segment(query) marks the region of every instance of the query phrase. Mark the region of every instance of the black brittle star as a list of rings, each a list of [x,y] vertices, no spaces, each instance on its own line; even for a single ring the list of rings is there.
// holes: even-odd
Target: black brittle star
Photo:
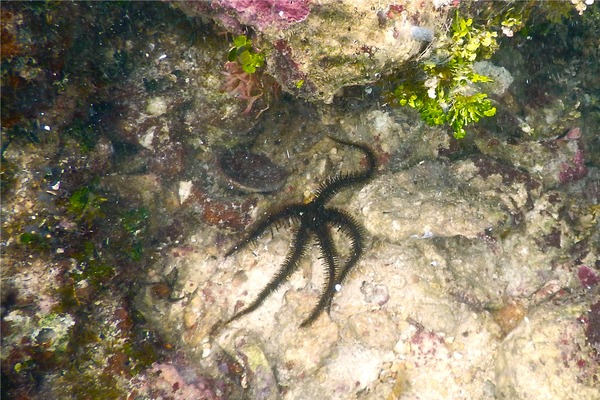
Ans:
[[[278,228],[290,221],[297,226],[287,255],[280,269],[250,305],[234,314],[225,324],[229,323],[255,310],[299,268],[300,261],[307,251],[310,241],[314,238],[325,266],[325,278],[323,291],[316,306],[300,326],[305,327],[313,323],[323,311],[329,312],[333,296],[349,273],[362,256],[364,249],[363,229],[356,219],[343,210],[325,206],[331,199],[342,190],[352,185],[365,183],[371,179],[376,170],[377,162],[375,154],[367,145],[331,138],[337,142],[361,150],[366,157],[366,168],[362,171],[339,174],[328,178],[318,189],[311,201],[304,203],[294,203],[274,209],[253,225],[246,236],[226,253],[226,257],[238,251],[256,240],[271,227]],[[336,228],[349,239],[351,250],[342,266],[331,230]]]

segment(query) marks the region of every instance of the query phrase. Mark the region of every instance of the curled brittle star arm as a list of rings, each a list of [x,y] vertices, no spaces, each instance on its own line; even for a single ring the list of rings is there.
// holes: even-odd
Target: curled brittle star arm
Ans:
[[[250,227],[250,230],[242,240],[232,247],[225,253],[225,257],[227,257],[238,251],[250,243],[256,240],[268,229],[274,226],[276,228],[282,225],[291,219],[295,220],[299,220],[300,217],[303,210],[303,204],[295,204],[277,209],[273,212],[269,213]]]

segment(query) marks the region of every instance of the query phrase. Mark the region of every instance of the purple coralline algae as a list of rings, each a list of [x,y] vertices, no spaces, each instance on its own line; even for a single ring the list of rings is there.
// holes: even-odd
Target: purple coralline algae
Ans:
[[[585,165],[585,158],[583,149],[580,148],[579,147],[570,163],[561,163],[561,169],[559,173],[559,179],[561,183],[565,183],[580,180],[586,176],[588,171]]]
[[[585,153],[580,142],[581,136],[581,130],[578,126],[569,130],[565,138],[566,142],[573,142],[576,148],[575,153],[570,161],[561,163],[559,175],[559,180],[561,184],[580,180],[586,176],[588,172],[585,162]]]
[[[235,13],[239,22],[245,25],[255,26],[261,31],[270,26],[274,26],[281,29],[285,28],[294,23],[301,22],[307,17],[310,11],[309,0],[224,0],[219,2],[219,6],[229,13]]]
[[[588,289],[590,289],[599,283],[600,283],[600,278],[597,273],[588,266],[583,265],[578,268],[577,275],[582,286]]]
[[[229,30],[242,33],[244,26],[250,26],[259,31],[263,31],[268,28],[283,29],[306,19],[310,11],[309,0],[221,0],[209,2],[182,2],[177,5],[185,11],[195,15],[206,15],[220,22],[222,26]]]

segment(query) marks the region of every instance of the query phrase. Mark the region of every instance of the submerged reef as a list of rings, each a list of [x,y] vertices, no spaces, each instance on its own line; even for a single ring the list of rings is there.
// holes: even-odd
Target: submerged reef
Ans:
[[[544,2],[554,13],[552,22],[535,13],[525,36],[508,20],[494,56],[476,69],[497,80],[485,90],[497,114],[471,128],[460,142],[440,126],[427,126],[413,109],[390,107],[376,74],[427,58],[443,36],[449,7],[458,4],[466,20],[507,3],[434,1],[419,2],[231,1],[212,2],[2,2],[1,213],[0,269],[2,334],[1,371],[3,398],[149,399],[162,398],[248,399],[553,399],[596,400],[599,389],[600,313],[600,213],[599,56],[600,18],[595,3],[580,16],[570,2]],[[252,247],[225,258],[228,248],[274,204],[317,201],[351,214],[361,232],[362,257],[347,272],[342,267],[357,253],[342,229],[320,227],[339,257],[325,262],[338,278],[346,272],[325,312],[303,329],[297,329],[328,291],[319,246],[306,246],[292,273],[257,309],[215,331],[214,327],[251,303],[287,257],[291,240],[299,235],[297,226],[262,235]],[[329,177],[370,169],[373,160],[328,137],[368,144],[377,158],[377,176],[353,190],[329,191],[320,185]],[[238,69],[225,70],[232,49],[242,59]],[[264,76],[250,81],[244,67]],[[236,76],[245,82],[235,98]],[[278,82],[262,80],[271,71]]]

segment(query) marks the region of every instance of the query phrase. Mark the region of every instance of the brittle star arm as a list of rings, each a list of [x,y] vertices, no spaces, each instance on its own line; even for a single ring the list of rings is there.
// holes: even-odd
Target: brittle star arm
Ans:
[[[323,206],[342,189],[355,184],[366,183],[372,178],[377,168],[377,158],[374,152],[365,144],[355,143],[331,137],[334,141],[360,150],[366,156],[366,167],[364,170],[341,174],[328,178],[318,189],[314,201],[316,205]]]
[[[357,220],[349,214],[342,210],[334,208],[329,208],[325,210],[327,217],[327,221],[332,225],[338,227],[339,231],[350,239],[351,251],[350,256],[343,266],[337,272],[335,284],[342,284],[349,273],[354,267],[362,256],[364,251],[364,232]]]
[[[230,319],[225,322],[225,325],[255,310],[274,292],[298,269],[299,262],[305,253],[310,236],[310,231],[301,225],[299,229],[295,234],[287,256],[281,268],[268,284],[261,291],[255,300],[247,307],[233,315]]]
[[[301,323],[300,327],[305,327],[311,325],[320,315],[325,310],[329,311],[329,307],[331,303],[332,298],[335,293],[336,273],[338,262],[337,251],[334,243],[326,224],[315,226],[316,240],[321,253],[321,258],[326,265],[324,287],[318,303],[312,311],[308,318]]]
[[[266,230],[273,226],[277,228],[288,220],[292,219],[299,220],[302,213],[305,207],[303,204],[293,204],[270,213],[250,227],[250,230],[242,240],[232,247],[225,253],[225,257],[227,257],[259,238]]]

